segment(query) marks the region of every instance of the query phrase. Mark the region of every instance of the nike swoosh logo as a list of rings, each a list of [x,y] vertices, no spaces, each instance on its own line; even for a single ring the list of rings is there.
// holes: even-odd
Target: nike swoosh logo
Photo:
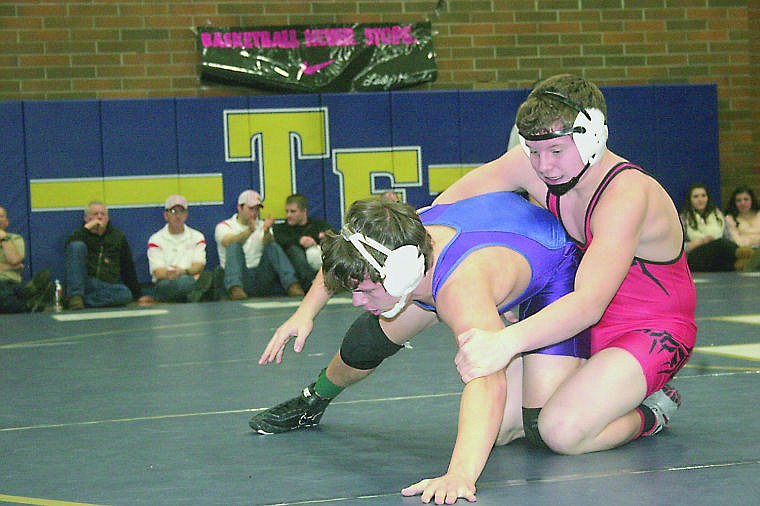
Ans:
[[[328,61],[310,66],[306,60],[300,65],[302,73],[306,75],[311,75],[316,73],[322,69],[337,61],[333,59]]]

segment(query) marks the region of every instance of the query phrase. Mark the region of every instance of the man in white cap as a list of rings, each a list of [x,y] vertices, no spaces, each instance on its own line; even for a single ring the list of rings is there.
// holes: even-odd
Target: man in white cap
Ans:
[[[185,224],[188,216],[188,205],[184,196],[171,194],[166,200],[163,215],[167,224],[149,238],[147,252],[150,273],[155,284],[155,300],[162,302],[199,302],[210,290],[213,279],[212,273],[204,271],[206,263],[206,242],[203,234]]]
[[[274,295],[303,296],[304,292],[299,282],[292,264],[282,249],[273,239],[271,228],[274,220],[271,216],[264,220],[259,217],[260,211],[263,206],[260,194],[253,190],[246,190],[238,196],[237,213],[230,218],[216,225],[215,234],[219,255],[220,264],[224,271],[224,285],[231,300],[245,299],[249,296],[263,296]]]

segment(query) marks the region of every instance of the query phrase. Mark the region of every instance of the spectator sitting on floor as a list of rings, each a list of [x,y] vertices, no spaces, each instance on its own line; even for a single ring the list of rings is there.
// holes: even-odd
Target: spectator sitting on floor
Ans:
[[[727,237],[724,214],[712,203],[706,184],[696,183],[690,186],[680,216],[686,235],[685,248],[690,269],[694,272],[706,272],[733,271],[738,258],[748,258],[752,253],[748,248],[740,248]]]
[[[99,201],[91,201],[85,208],[83,226],[73,232],[68,239],[66,245],[66,279],[69,309],[82,309],[86,307],[98,307],[123,306],[135,301],[142,304],[153,302],[152,296],[142,296],[130,247],[124,233],[109,222],[108,210],[105,204]]]
[[[215,239],[217,243],[220,265],[224,271],[224,286],[228,293],[230,300],[240,300],[252,296],[282,295],[299,296],[305,295],[292,264],[282,249],[273,239],[271,228],[274,220],[269,216],[265,221],[259,218],[260,211],[263,207],[261,196],[255,190],[246,190],[238,196],[237,213],[230,218],[217,224],[215,231]]]
[[[320,245],[326,231],[333,230],[326,221],[308,216],[308,200],[304,195],[298,194],[288,196],[285,203],[286,217],[286,222],[274,224],[273,229],[273,234],[276,241],[283,249],[295,270],[302,288],[308,291],[322,263],[322,251]]]
[[[152,235],[149,240],[147,252],[149,267],[155,286],[155,299],[161,302],[199,302],[210,291],[213,278],[212,273],[204,271],[206,263],[206,243],[204,235],[186,224],[188,216],[188,203],[182,195],[171,195],[166,199],[163,215],[167,224],[160,230]]]
[[[32,281],[22,286],[22,272],[24,267],[25,251],[25,242],[21,235],[6,231],[9,224],[6,209],[0,206],[0,313],[12,313],[35,312],[44,310],[45,304],[51,301],[54,289],[50,271],[44,270],[35,275]]]
[[[753,254],[748,258],[738,258],[736,265],[736,270],[756,271],[760,269],[760,205],[753,190],[746,186],[740,186],[732,192],[725,212],[727,228],[733,241],[741,247],[752,248]]]

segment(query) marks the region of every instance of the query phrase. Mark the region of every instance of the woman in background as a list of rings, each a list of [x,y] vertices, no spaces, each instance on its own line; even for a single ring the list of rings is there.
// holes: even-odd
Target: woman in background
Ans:
[[[726,221],[722,212],[712,203],[707,186],[702,183],[695,183],[690,186],[680,215],[686,235],[685,247],[687,254],[687,261],[692,272],[700,272],[733,271],[738,258],[748,258],[751,254],[751,250],[744,248],[739,248],[736,243],[728,238],[726,230]]]
[[[740,186],[733,191],[730,198],[725,212],[727,229],[731,238],[740,248],[751,248],[754,253],[750,258],[739,258],[736,263],[736,270],[760,270],[760,206],[753,190],[746,186]]]

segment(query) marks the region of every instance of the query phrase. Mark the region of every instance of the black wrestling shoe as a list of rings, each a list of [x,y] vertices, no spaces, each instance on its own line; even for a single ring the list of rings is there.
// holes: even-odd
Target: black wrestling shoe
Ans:
[[[297,396],[274,407],[268,409],[253,416],[249,422],[249,426],[259,434],[265,435],[281,433],[299,429],[317,426],[323,414],[331,399],[322,398],[314,391],[315,383],[312,383]]]

